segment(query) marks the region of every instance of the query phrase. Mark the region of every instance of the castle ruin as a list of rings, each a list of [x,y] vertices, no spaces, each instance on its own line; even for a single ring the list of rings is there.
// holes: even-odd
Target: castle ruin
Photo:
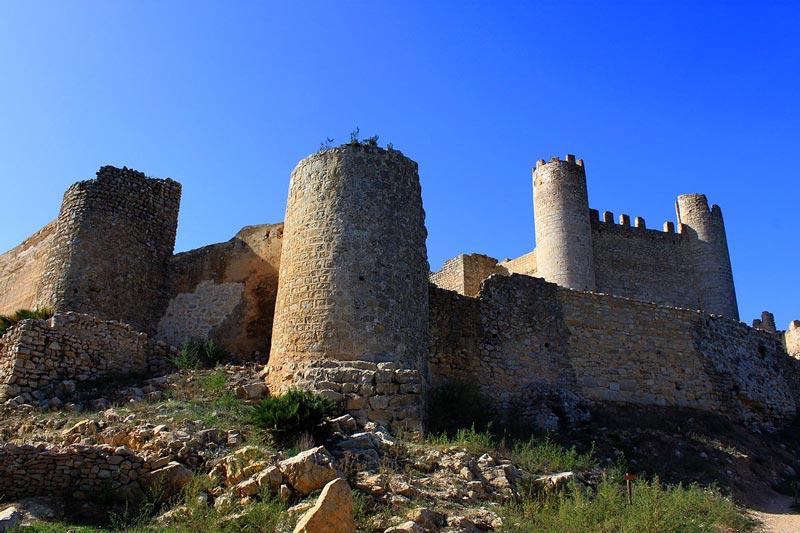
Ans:
[[[245,227],[231,241],[173,255],[180,191],[177,181],[148,178],[133,170],[102,167],[94,180],[77,183],[66,192],[59,217],[0,258],[0,314],[27,307],[53,307],[57,313],[48,321],[24,321],[0,337],[0,397],[19,404],[67,379],[86,381],[122,372],[163,372],[171,349],[185,339],[214,340],[230,351],[266,364],[265,380],[272,394],[293,387],[316,389],[339,403],[361,422],[372,420],[394,428],[422,428],[427,391],[454,382],[468,382],[482,394],[496,415],[550,428],[573,422],[584,410],[610,403],[701,409],[756,427],[772,429],[795,417],[800,406],[800,321],[779,332],[767,313],[751,327],[740,323],[721,209],[697,193],[677,197],[677,224],[665,223],[664,232],[645,228],[644,220],[623,215],[617,225],[610,214],[589,209],[584,162],[573,157],[537,162],[533,172],[536,249],[520,258],[501,261],[475,253],[448,260],[440,271],[429,274],[424,219],[417,165],[398,151],[363,145],[346,145],[319,151],[300,162],[291,177],[285,223]]]

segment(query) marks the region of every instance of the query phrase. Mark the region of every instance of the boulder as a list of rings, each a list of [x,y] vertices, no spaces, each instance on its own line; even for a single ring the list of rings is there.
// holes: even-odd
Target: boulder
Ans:
[[[420,526],[420,525],[413,521],[408,521],[403,523],[396,526],[391,527],[385,530],[384,533],[424,533],[424,528]]]
[[[145,490],[156,490],[160,494],[163,490],[163,496],[168,497],[181,491],[185,485],[191,481],[193,477],[192,471],[176,461],[171,461],[166,466],[150,472],[141,478],[140,483]]]
[[[22,518],[21,512],[15,507],[11,506],[0,512],[0,532],[5,532],[13,530],[19,523]]]
[[[304,451],[289,459],[279,462],[278,466],[284,477],[284,481],[289,483],[296,490],[304,496],[325,486],[329,482],[341,476],[333,465],[333,458],[325,448],[321,446]]]
[[[353,512],[351,489],[345,480],[338,478],[326,483],[315,505],[303,515],[295,528],[293,533],[356,533],[356,525]]]

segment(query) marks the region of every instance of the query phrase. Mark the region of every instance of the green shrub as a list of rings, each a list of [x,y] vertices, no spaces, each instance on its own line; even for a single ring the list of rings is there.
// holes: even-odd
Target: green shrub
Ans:
[[[312,392],[299,390],[291,390],[281,396],[265,398],[254,405],[251,415],[253,425],[266,432],[267,436],[275,445],[282,446],[292,445],[299,436],[304,433],[312,433],[325,417],[333,415],[337,409],[335,403],[326,397]]]
[[[20,309],[11,315],[0,315],[0,335],[3,335],[7,330],[23,320],[29,319],[38,320],[48,319],[52,317],[54,313],[53,309],[49,308],[37,308],[34,310]]]
[[[574,446],[568,449],[553,441],[549,435],[542,440],[534,438],[516,443],[513,449],[514,460],[523,470],[533,473],[545,473],[571,470],[581,472],[590,471],[598,467],[593,448],[587,454],[580,454]]]
[[[482,431],[490,427],[492,420],[487,403],[473,383],[458,381],[447,381],[430,391],[426,400],[428,425],[428,430],[435,434],[445,433],[452,438],[459,430],[472,428]]]
[[[201,366],[212,368],[218,365],[225,356],[225,351],[212,340],[204,341],[191,341],[187,339],[179,346],[178,354],[172,358],[173,364],[180,369],[195,369]]]
[[[198,368],[200,363],[199,348],[198,344],[187,339],[180,346],[176,355],[172,357],[172,363],[179,369],[185,370]]]

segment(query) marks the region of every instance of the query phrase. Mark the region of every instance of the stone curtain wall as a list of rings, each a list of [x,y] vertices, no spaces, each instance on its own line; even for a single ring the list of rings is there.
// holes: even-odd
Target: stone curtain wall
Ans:
[[[665,406],[691,407],[713,411],[716,407],[711,382],[698,355],[698,348],[692,336],[696,313],[628,299],[612,297],[605,295],[562,290],[559,295],[569,333],[569,357],[576,371],[578,391],[594,400]]]
[[[170,262],[169,270],[170,302],[158,325],[157,338],[176,346],[186,339],[213,340],[230,352],[242,355],[267,354],[269,350],[278,279],[283,231],[283,224],[246,226],[230,241],[175,255]]]
[[[55,495],[70,498],[95,496],[110,489],[127,501],[138,500],[143,494],[137,480],[150,471],[150,465],[140,456],[125,447],[102,446],[87,446],[49,447],[45,444],[19,446],[9,443],[0,443],[0,495],[7,501],[30,497]]]
[[[770,428],[795,416],[798,399],[791,385],[798,381],[798,362],[786,354],[779,337],[723,317],[607,295],[568,290],[532,277],[516,275],[494,276],[485,281],[479,297],[471,300],[437,288],[431,294],[431,324],[430,387],[435,387],[448,380],[473,380],[501,415],[525,415],[525,409],[534,409],[529,396],[549,391],[566,398],[572,394],[598,402],[614,402],[671,407],[691,407],[726,415],[741,423]],[[448,339],[462,338],[466,341],[448,346]]]
[[[0,398],[5,399],[47,388],[63,380],[91,380],[110,375],[123,375],[133,372],[145,372],[148,368],[148,348],[147,335],[133,330],[130,326],[121,323],[101,320],[90,316],[73,313],[57,314],[49,320],[26,320],[11,328],[0,340]]]
[[[56,222],[52,221],[18,246],[0,256],[0,314],[10,314],[19,309],[33,309],[37,305],[36,294],[40,279],[44,270],[46,259],[51,247],[55,233]]]
[[[685,235],[615,224],[611,215],[606,223],[592,218],[592,233],[597,291],[610,294],[699,310],[701,302],[695,287],[694,264],[690,257]]]
[[[37,298],[38,306],[54,306],[57,311],[73,311],[130,324],[137,330],[151,332],[169,302],[166,283],[167,263],[173,252],[181,189],[180,184],[169,179],[148,179],[142,172],[106,166],[97,171],[97,179],[75,183],[66,191],[56,226],[54,242],[47,260]]]

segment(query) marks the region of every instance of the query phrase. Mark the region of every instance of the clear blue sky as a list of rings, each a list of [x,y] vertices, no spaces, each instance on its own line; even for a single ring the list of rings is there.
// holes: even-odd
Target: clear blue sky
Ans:
[[[792,2],[472,2],[386,2],[22,1],[0,1],[0,249],[7,251],[57,215],[62,194],[73,181],[91,178],[102,164],[133,167],[152,176],[171,177],[184,184],[176,250],[180,251],[230,239],[243,225],[282,221],[290,171],[328,136],[341,144],[357,125],[364,135],[376,134],[419,163],[429,235],[428,248],[432,269],[459,253],[480,252],[499,258],[520,256],[534,247],[530,170],[537,159],[573,153],[586,161],[591,207],[645,218],[651,228],[674,219],[674,199],[681,193],[703,192],[724,210],[742,319],[748,322],[766,308],[775,312],[779,328],[800,317],[797,162],[800,140],[800,9]]]

